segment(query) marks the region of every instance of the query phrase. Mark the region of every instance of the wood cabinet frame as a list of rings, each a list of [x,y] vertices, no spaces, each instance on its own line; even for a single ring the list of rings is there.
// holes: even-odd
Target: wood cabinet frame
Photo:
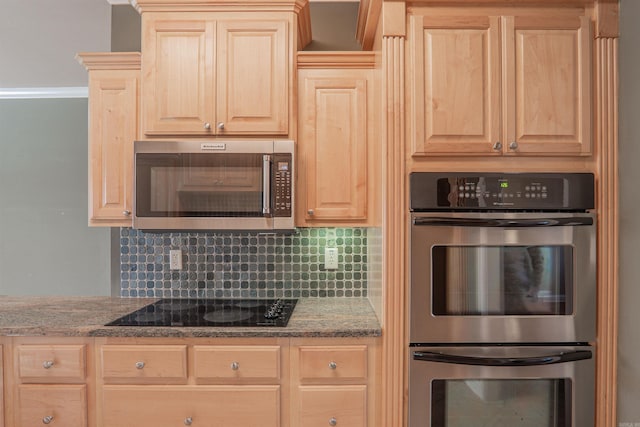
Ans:
[[[596,208],[598,224],[598,297],[596,355],[596,427],[616,427],[617,315],[618,273],[618,180],[617,176],[618,154],[618,2],[614,0],[543,0],[419,0],[414,2],[386,2],[382,4],[382,31],[380,43],[382,55],[384,129],[383,133],[384,179],[383,231],[384,235],[384,271],[383,358],[383,416],[381,425],[398,427],[406,425],[405,397],[407,380],[406,320],[408,267],[407,263],[408,173],[414,171],[553,171],[593,172],[596,177]],[[590,44],[593,50],[592,79],[591,85],[593,106],[592,117],[593,146],[589,155],[559,158],[546,156],[536,157],[497,156],[483,158],[443,156],[426,158],[411,156],[408,112],[413,94],[405,91],[405,78],[411,65],[407,57],[407,17],[422,7],[432,5],[463,8],[483,6],[497,8],[521,7],[531,9],[550,6],[582,9],[594,28]]]

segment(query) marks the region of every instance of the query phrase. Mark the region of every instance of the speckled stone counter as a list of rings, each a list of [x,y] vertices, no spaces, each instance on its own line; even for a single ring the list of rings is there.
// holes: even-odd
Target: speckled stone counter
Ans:
[[[94,297],[0,297],[0,336],[74,336],[97,337],[369,337],[381,335],[381,328],[376,316],[368,300],[363,298],[312,298],[299,300],[287,327],[142,327],[105,326],[103,325],[156,300],[151,299]]]

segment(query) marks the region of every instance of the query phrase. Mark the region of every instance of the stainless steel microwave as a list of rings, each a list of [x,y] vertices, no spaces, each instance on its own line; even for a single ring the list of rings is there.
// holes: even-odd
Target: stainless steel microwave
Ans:
[[[217,140],[213,141],[134,141],[134,228],[150,230],[240,230],[289,231],[294,229],[294,177],[295,145],[293,140]]]

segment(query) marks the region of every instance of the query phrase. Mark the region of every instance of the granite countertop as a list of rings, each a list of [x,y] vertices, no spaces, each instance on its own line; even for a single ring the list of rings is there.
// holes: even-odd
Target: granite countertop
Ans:
[[[367,298],[303,298],[299,300],[287,327],[155,327],[103,326],[107,323],[157,300],[148,298],[72,297],[0,297],[0,336],[57,336],[110,337],[362,337],[381,336],[381,327]]]

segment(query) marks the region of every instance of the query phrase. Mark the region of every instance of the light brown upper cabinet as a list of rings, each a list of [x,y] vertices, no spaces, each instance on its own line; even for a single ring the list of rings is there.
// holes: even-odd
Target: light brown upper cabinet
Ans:
[[[589,18],[566,10],[536,15],[518,15],[511,9],[512,15],[489,16],[478,13],[463,17],[451,11],[442,14],[430,13],[410,16],[412,74],[410,80],[412,154],[416,156],[429,155],[590,155],[592,150],[591,73],[591,32]]]
[[[377,183],[379,179],[379,150],[376,114],[378,103],[373,55],[369,53],[305,53],[298,54],[298,80],[299,90],[298,121],[299,125],[298,156],[298,202],[297,225],[304,226],[347,224],[360,225],[374,225],[376,220]]]
[[[89,226],[129,227],[132,222],[133,145],[138,129],[138,109],[140,70],[140,53],[83,53],[78,55],[78,59],[89,70]]]
[[[143,13],[142,107],[143,133],[149,136],[160,135],[214,136],[229,135],[287,135],[289,131],[289,82],[292,71],[290,23],[282,14],[256,13],[229,14],[219,13],[186,13]]]

